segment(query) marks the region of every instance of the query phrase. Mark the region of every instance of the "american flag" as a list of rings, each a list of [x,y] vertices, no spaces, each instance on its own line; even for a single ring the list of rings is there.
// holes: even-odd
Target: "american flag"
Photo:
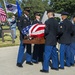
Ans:
[[[0,7],[0,21],[5,22],[7,17],[5,12],[3,8]]]
[[[44,36],[44,34],[45,24],[40,24],[36,23],[38,24],[30,25],[28,26],[23,29],[22,32],[23,34],[31,37],[39,37],[39,38]]]
[[[28,25],[30,26],[26,26],[25,29],[24,27],[22,31],[23,35],[27,35],[25,36],[29,35],[29,30],[32,25]]]

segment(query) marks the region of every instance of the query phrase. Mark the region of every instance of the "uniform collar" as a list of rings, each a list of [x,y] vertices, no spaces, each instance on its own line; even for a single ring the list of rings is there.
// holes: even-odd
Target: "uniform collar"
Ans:
[[[29,17],[25,14],[23,15],[27,18]]]
[[[24,15],[29,21],[29,17],[25,14]]]
[[[39,22],[41,20],[37,19],[35,20]]]

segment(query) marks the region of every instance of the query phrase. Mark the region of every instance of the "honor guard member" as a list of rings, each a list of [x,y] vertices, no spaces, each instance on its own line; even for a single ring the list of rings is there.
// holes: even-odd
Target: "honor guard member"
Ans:
[[[58,23],[54,18],[54,11],[52,10],[48,10],[47,12],[48,20],[44,23],[46,24],[45,33],[45,49],[44,53],[43,66],[41,71],[40,69],[40,72],[44,72],[48,73],[49,71],[49,65],[50,61],[49,63],[51,57],[52,59],[52,65],[51,69],[56,70],[58,70],[58,56],[56,47],[57,41],[58,27]]]
[[[34,49],[33,47],[34,50],[33,51],[32,62],[34,63],[38,63],[38,61],[43,61],[43,54],[44,48],[44,44],[34,44]],[[35,12],[34,15],[35,15],[35,19],[32,24],[38,24],[36,23],[41,24],[42,24],[41,20],[40,22],[41,14],[40,12]]]
[[[17,61],[17,66],[19,67],[23,67],[22,64],[23,57],[24,55],[24,51],[26,47],[26,64],[33,65],[31,61],[31,44],[25,44],[23,43],[24,35],[21,33],[22,29],[29,25],[31,25],[31,22],[29,17],[30,9],[29,7],[25,7],[24,10],[24,15],[20,17],[18,21],[18,25],[17,25],[20,32],[20,42],[18,54]]]
[[[71,65],[74,66],[74,62],[75,50],[75,13],[72,18],[72,25],[73,23],[72,30],[73,30],[71,42]]]
[[[58,68],[63,69],[64,69],[64,57],[65,59],[65,65],[69,67],[71,66],[70,63],[70,50],[71,38],[72,28],[72,24],[67,18],[69,14],[67,13],[69,12],[62,12],[61,14],[62,22],[60,22],[60,27],[59,25],[60,29],[59,27],[61,33],[63,34],[61,35],[59,40],[60,46],[60,67]]]
[[[40,22],[41,17],[41,13],[39,12],[35,12],[34,14],[35,18],[32,24],[37,24],[35,23],[42,24],[41,20]]]

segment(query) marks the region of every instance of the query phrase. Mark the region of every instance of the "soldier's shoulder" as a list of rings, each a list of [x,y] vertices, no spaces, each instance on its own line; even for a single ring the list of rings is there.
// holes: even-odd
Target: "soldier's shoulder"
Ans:
[[[68,19],[64,21],[67,23],[73,23]]]
[[[22,16],[18,17],[17,16],[16,22],[20,22],[23,18]]]
[[[24,15],[23,15],[19,18],[24,18]]]
[[[49,22],[50,19],[48,19],[44,22]]]

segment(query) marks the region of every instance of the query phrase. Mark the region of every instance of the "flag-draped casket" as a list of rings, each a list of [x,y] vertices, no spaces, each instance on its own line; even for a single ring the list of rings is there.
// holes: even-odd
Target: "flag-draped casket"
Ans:
[[[44,38],[44,34],[45,24],[38,24],[37,22],[37,24],[26,26],[28,27],[23,28],[22,32],[23,34],[24,35],[25,35],[24,43],[30,43],[39,44],[43,44],[45,42]]]

